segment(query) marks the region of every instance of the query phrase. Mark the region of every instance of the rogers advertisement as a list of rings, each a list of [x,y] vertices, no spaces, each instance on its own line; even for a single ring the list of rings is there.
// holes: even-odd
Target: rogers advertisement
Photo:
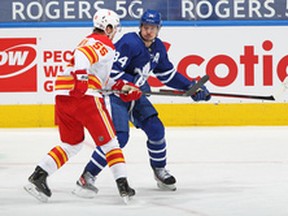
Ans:
[[[256,27],[207,27],[203,28],[187,27],[162,27],[159,37],[167,44],[169,57],[178,71],[189,78],[194,79],[207,73],[210,77],[210,81],[206,85],[210,91],[224,93],[271,95],[280,88],[282,82],[287,75],[288,57],[288,44],[285,39],[288,32],[286,27]],[[0,29],[0,96],[1,104],[50,104],[54,103],[53,85],[57,72],[62,70],[71,57],[74,48],[82,38],[91,32],[93,28],[49,28],[27,29]],[[192,103],[191,98],[180,98],[152,96],[151,100],[155,103]],[[262,103],[263,101],[232,99],[214,96],[210,103],[258,102]],[[167,88],[154,78],[149,81],[153,88]],[[115,40],[128,31],[139,31],[136,27],[125,27]],[[284,95],[279,103],[287,100],[287,96]]]
[[[286,20],[288,16],[288,0],[159,0],[155,1],[139,0],[116,0],[112,1],[98,0],[64,0],[60,1],[52,0],[47,1],[31,0],[1,0],[0,17],[0,22],[19,22],[23,23],[28,22],[41,22],[90,21],[95,11],[101,8],[108,8],[117,12],[122,20],[138,20],[141,16],[144,10],[151,8],[158,10],[162,15],[162,20],[185,21],[214,20],[227,20],[231,21],[244,20]]]

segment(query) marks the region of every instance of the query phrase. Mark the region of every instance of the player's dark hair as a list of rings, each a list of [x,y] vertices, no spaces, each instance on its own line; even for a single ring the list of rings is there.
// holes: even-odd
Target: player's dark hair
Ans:
[[[104,30],[98,28],[94,28],[93,31],[93,33],[105,33]]]
[[[105,33],[105,31],[96,27],[93,29],[93,33]],[[109,27],[112,29],[113,29],[113,26],[110,24],[106,26]]]

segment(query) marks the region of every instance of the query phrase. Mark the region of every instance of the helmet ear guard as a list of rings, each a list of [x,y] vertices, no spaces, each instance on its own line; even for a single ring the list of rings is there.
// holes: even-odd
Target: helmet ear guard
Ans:
[[[108,35],[106,31],[106,29],[109,25],[110,26],[113,28],[113,32],[109,34],[113,34],[115,31],[119,31],[120,29],[120,19],[118,15],[113,11],[108,9],[100,9],[94,14],[93,19],[93,25],[94,27],[102,30]]]
[[[149,9],[145,11],[142,16],[140,21],[140,25],[147,24],[152,25],[156,25],[158,28],[162,26],[162,22],[161,15],[158,11]]]

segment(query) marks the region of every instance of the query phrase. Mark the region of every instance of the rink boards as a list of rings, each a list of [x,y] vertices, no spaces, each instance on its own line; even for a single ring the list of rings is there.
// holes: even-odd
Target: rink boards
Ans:
[[[206,85],[211,92],[263,95],[271,95],[281,90],[281,83],[287,74],[288,60],[288,47],[285,36],[288,32],[287,26],[209,26],[205,27],[185,26],[163,26],[160,33],[160,37],[165,43],[171,61],[179,72],[190,79],[196,79],[205,74],[210,75],[210,80]],[[0,127],[47,127],[54,126],[54,97],[53,86],[57,72],[61,71],[70,59],[73,48],[83,37],[91,32],[91,28],[70,27],[64,28],[42,28],[0,28],[0,70],[0,99],[1,103],[0,110]],[[288,98],[287,92],[283,92],[279,100],[270,102],[268,101],[218,97],[214,97],[208,102],[194,103],[191,98],[167,97],[150,97],[165,124],[173,126],[218,125],[287,125],[288,121],[286,102]],[[153,89],[168,88],[152,77],[149,81]],[[115,41],[123,34],[130,31],[138,31],[138,27],[124,27]]]
[[[254,103],[248,104],[168,104],[157,104],[155,105],[163,122],[167,126],[231,126],[254,125],[264,126],[267,125],[287,125],[288,119],[288,111],[287,113],[288,105],[285,103],[264,104]],[[54,113],[54,105],[2,105],[0,108],[0,127],[51,127],[55,126]]]

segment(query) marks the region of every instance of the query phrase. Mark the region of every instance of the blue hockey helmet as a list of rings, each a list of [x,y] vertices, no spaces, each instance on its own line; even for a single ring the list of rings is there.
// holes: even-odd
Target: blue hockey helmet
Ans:
[[[141,25],[143,24],[158,25],[156,26],[160,27],[162,23],[161,17],[161,15],[158,11],[149,9],[147,10],[143,13],[143,14],[141,18]]]

